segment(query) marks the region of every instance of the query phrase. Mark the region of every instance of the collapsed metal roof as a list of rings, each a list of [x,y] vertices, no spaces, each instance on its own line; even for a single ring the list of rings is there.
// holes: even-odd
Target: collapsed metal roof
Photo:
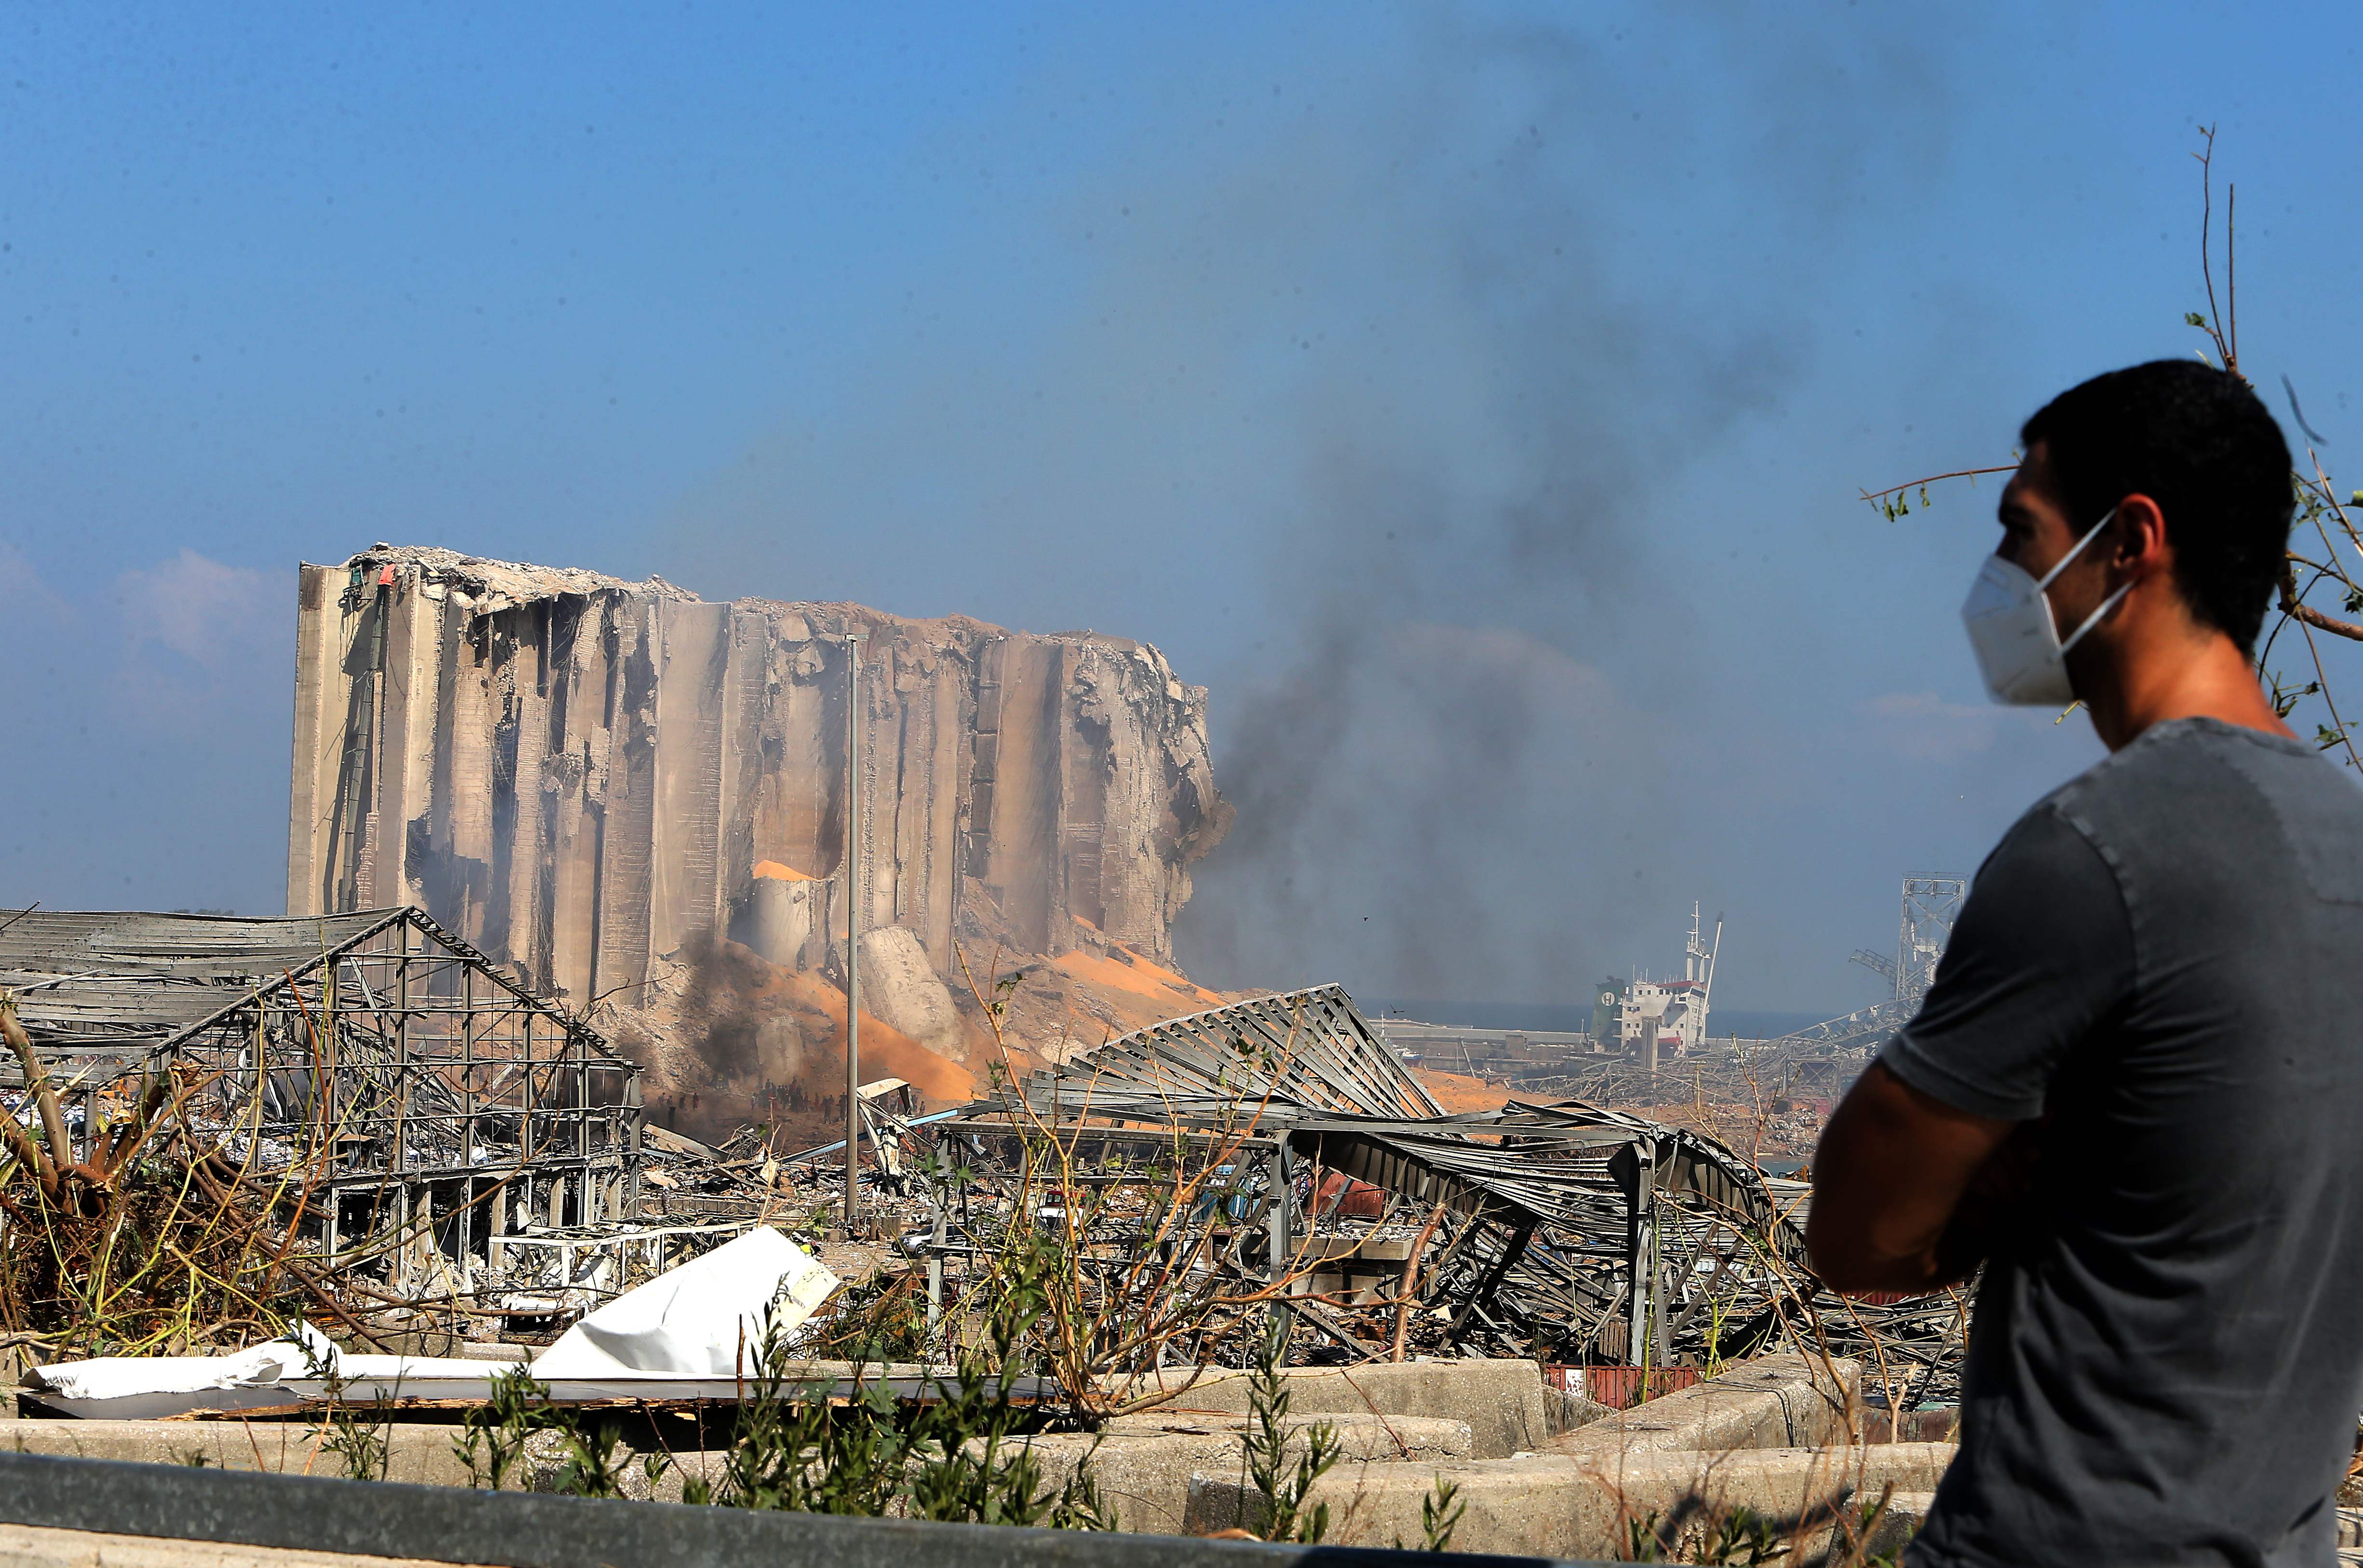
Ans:
[[[1839,1303],[1809,1273],[1803,1238],[1806,1187],[1769,1177],[1716,1139],[1585,1101],[1511,1101],[1497,1110],[1448,1115],[1334,985],[1219,1008],[1142,1030],[1054,1069],[1036,1073],[963,1113],[976,1122],[1032,1118],[1067,1140],[1088,1128],[1159,1127],[1284,1141],[1290,1154],[1384,1191],[1391,1214],[1449,1213],[1453,1237],[1420,1292],[1428,1304],[1451,1309],[1455,1339],[1554,1359],[1651,1364],[1748,1353],[1790,1332],[1846,1351],[1877,1337],[1905,1397],[1922,1399],[1953,1375],[1963,1316],[1950,1293],[1909,1303]],[[1297,1307],[1339,1343],[1359,1343],[1345,1318],[1315,1302]],[[1268,1202],[1292,1204],[1284,1165],[1267,1178]]]
[[[0,1058],[0,1113],[29,1118],[38,1105],[58,1161],[87,1161],[162,1106],[190,1157],[283,1229],[279,1245],[326,1260],[338,1288],[402,1304],[473,1295],[478,1304],[537,1286],[539,1275],[502,1251],[502,1238],[527,1225],[594,1226],[636,1211],[641,1114],[636,1067],[595,1031],[413,906],[318,916],[264,919],[130,911],[0,911],[0,989],[30,1042]]]
[[[19,1019],[43,1052],[105,1052],[131,1057],[167,1046],[194,1026],[294,969],[312,967],[328,953],[383,924],[391,911],[370,911],[295,921],[126,911],[54,911],[36,910],[0,912],[0,983],[17,994]]]
[[[440,945],[449,961],[467,965],[509,996],[612,1058],[608,1043],[559,1005],[536,994],[416,908],[396,908],[294,918],[219,916],[176,912],[0,911],[0,985],[15,994],[19,1020],[44,1055],[128,1062],[178,1047],[240,1007],[301,988],[396,926],[409,926],[425,946]]]

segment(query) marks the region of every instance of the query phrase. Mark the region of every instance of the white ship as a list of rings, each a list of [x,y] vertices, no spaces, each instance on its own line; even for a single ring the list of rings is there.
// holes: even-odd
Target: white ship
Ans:
[[[1686,941],[1682,977],[1654,980],[1637,969],[1629,980],[1604,980],[1595,999],[1592,1032],[1603,1049],[1636,1058],[1638,1064],[1654,1071],[1662,1061],[1698,1053],[1705,1042],[1713,981],[1723,924],[1719,915],[1711,939],[1704,934],[1699,904],[1694,903],[1692,923]]]

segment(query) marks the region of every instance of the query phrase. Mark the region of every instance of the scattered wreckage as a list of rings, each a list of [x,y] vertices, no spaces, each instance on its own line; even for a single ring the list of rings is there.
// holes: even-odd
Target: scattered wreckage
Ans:
[[[635,1254],[505,1241],[519,1231],[594,1231],[637,1216],[640,1109],[636,1069],[583,1023],[413,908],[283,920],[29,911],[0,915],[0,977],[13,1016],[5,1091],[17,1110],[11,1153],[43,1177],[46,1202],[80,1184],[72,1212],[121,1203],[139,1172],[129,1153],[177,1162],[199,1199],[251,1198],[247,1220],[272,1232],[278,1256],[311,1262],[243,1289],[259,1316],[293,1285],[338,1296],[348,1319],[433,1300],[468,1300],[480,1311],[548,1312],[567,1290],[622,1288]],[[19,1232],[43,1220],[37,1207],[6,1216]]]
[[[1153,1342],[1157,1370],[1197,1358],[1245,1365],[1268,1312],[1286,1313],[1295,1360],[1360,1362],[1417,1353],[1506,1355],[1619,1372],[1589,1382],[1632,1395],[1725,1360],[1788,1346],[1866,1358],[1883,1399],[1903,1410],[1953,1397],[1967,1307],[1959,1292],[1907,1300],[1845,1301],[1819,1286],[1803,1260],[1804,1184],[1769,1177],[1714,1139],[1584,1102],[1511,1102],[1497,1110],[1448,1114],[1334,986],[1240,1002],[1145,1029],[928,1123],[891,1129],[934,1185],[917,1202],[883,1193],[904,1221],[903,1250],[928,1262],[930,1300],[939,1304],[1017,1201],[1068,1229],[1078,1272],[1100,1281],[1096,1309]],[[1193,1309],[1176,1313],[1159,1296],[1182,1295]],[[1109,1371],[1145,1370],[1113,1354]]]
[[[798,1329],[840,1286],[838,1277],[773,1228],[759,1226],[587,1313],[524,1368],[553,1404],[627,1404],[645,1408],[733,1401],[747,1375],[747,1345]],[[28,1413],[93,1419],[291,1415],[342,1405],[445,1408],[481,1405],[494,1397],[494,1382],[512,1370],[488,1359],[357,1353],[340,1348],[313,1325],[299,1321],[283,1336],[225,1356],[102,1357],[39,1366],[25,1374],[20,1401]]]
[[[862,1227],[908,1261],[839,1310],[898,1310],[915,1360],[1008,1278],[1014,1247],[1034,1247],[1049,1303],[1039,1345],[1046,1374],[1068,1390],[1170,1386],[1206,1367],[1249,1365],[1278,1324],[1291,1362],[1347,1364],[1435,1355],[1509,1355],[1573,1368],[1618,1404],[1729,1359],[1789,1345],[1864,1359],[1887,1403],[1902,1410],[1951,1397],[1967,1309],[1958,1293],[1896,1302],[1840,1301],[1803,1266],[1802,1185],[1769,1177],[1714,1139],[1579,1100],[1513,1100],[1496,1110],[1448,1114],[1335,986],[1244,1001],[1156,1025],[932,1115],[895,1079],[863,1087]],[[452,1339],[544,1342],[769,1229],[828,1222],[844,1145],[780,1154],[753,1128],[716,1149],[646,1122],[632,1066],[580,1021],[419,912],[407,909],[281,921],[124,914],[0,913],[0,977],[14,1007],[11,1143],[0,1167],[0,1260],[32,1254],[35,1235],[103,1232],[111,1203],[167,1240],[180,1220],[239,1243],[219,1292],[88,1322],[81,1342],[142,1354],[265,1342],[298,1315],[381,1345],[390,1331],[439,1329]],[[61,1319],[88,1309],[90,1291],[9,1263],[0,1280],[0,1326],[46,1358],[74,1348]],[[88,1203],[63,1209],[64,1172],[78,1172]]]

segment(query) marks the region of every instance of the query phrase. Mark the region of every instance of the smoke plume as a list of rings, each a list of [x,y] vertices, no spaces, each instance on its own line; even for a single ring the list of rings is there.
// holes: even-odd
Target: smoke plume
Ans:
[[[1291,984],[1344,975],[1394,997],[1535,999],[1582,995],[1597,974],[1675,955],[1686,897],[1701,894],[1697,774],[1713,767],[1693,610],[1684,592],[1682,560],[1703,531],[1681,511],[1689,470],[1777,400],[1811,348],[1811,322],[1789,290],[1808,271],[1774,205],[1825,214],[1846,179],[1812,153],[1859,128],[1840,109],[1811,135],[1736,154],[1714,133],[1668,123],[1699,108],[1674,83],[1631,75],[1605,41],[1545,27],[1438,24],[1429,37],[1429,63],[1360,172],[1395,254],[1421,256],[1423,321],[1396,332],[1419,350],[1394,353],[1376,396],[1361,365],[1312,388],[1304,406],[1306,508],[1275,549],[1280,577],[1301,587],[1292,636],[1215,704],[1218,777],[1239,810],[1231,841],[1206,867],[1177,938],[1181,957],[1215,985]],[[1739,120],[1789,118],[1850,52],[1807,24],[1757,71],[1733,61]],[[1679,216],[1708,163],[1766,188],[1738,211]],[[1801,78],[1781,79],[1814,41],[1836,46]],[[1702,35],[1736,58],[1747,43],[1729,23]],[[1763,264],[1754,287],[1735,261],[1752,252]],[[1659,265],[1631,263],[1652,245],[1667,247]]]
[[[1134,82],[1141,129],[1078,189],[1034,190],[999,171],[982,215],[911,282],[905,326],[825,408],[791,417],[683,503],[671,557],[693,582],[808,598],[840,590],[918,614],[957,610],[1037,628],[1091,624],[1158,641],[1187,679],[1212,686],[1217,779],[1239,812],[1177,930],[1178,955],[1198,979],[1225,988],[1344,980],[1364,993],[1540,999],[1581,995],[1603,967],[1665,962],[1713,855],[1684,844],[1700,815],[1711,685],[1684,573],[1703,535],[1729,536],[1747,495],[1702,493],[1700,476],[1747,436],[1810,359],[1840,253],[1858,237],[1863,185],[1932,156],[1934,72],[1880,23],[1841,7],[1758,15],[1703,5],[1645,50],[1610,23],[1580,26],[1517,8],[1367,14],[1386,69],[1344,78],[1315,38],[1285,28],[1195,75],[1181,62]],[[1046,68],[1046,104],[1107,95]],[[981,547],[945,552],[937,532],[949,515]]]

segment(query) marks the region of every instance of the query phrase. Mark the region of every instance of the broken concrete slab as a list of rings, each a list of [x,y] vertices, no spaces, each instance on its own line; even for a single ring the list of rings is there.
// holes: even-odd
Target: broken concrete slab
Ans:
[[[1467,1422],[1472,1436],[1472,1458],[1501,1458],[1544,1446],[1552,1430],[1539,1366],[1535,1362],[1503,1358],[1368,1364],[1348,1368],[1291,1368],[1283,1372],[1291,1396],[1291,1422],[1334,1416],[1424,1417]],[[1252,1382],[1247,1374],[1225,1373],[1205,1376],[1157,1410],[1161,1415],[1213,1414],[1243,1415],[1249,1411]]]
[[[1809,1447],[1852,1441],[1860,1371],[1858,1363],[1792,1354],[1763,1357],[1727,1365],[1719,1375],[1694,1386],[1613,1414],[1551,1441],[1551,1451],[1581,1460],[1657,1452]]]
[[[868,1010],[886,1023],[940,1055],[965,1062],[968,1053],[953,993],[933,966],[916,933],[906,926],[890,925],[865,932],[860,942],[862,999]]]
[[[1185,1534],[1193,1480],[1203,1473],[1244,1477],[1247,1418],[1154,1414],[1115,1419],[1104,1433],[1038,1436],[1030,1441],[1047,1486],[1061,1486],[1088,1455],[1099,1491],[1117,1510],[1121,1529],[1135,1532]],[[1419,1417],[1378,1416],[1367,1412],[1319,1417],[1333,1428],[1341,1448],[1337,1472],[1358,1474],[1370,1464],[1464,1460],[1470,1454],[1471,1432],[1466,1421]],[[1307,1423],[1292,1422],[1291,1454],[1305,1452]]]
[[[0,1419],[0,1451],[101,1460],[293,1474],[333,1474],[338,1470],[335,1456],[323,1453],[310,1424],[287,1421],[232,1421],[74,1420]],[[466,1486],[471,1477],[453,1447],[463,1429],[455,1423],[403,1421],[387,1426],[388,1481]]]

